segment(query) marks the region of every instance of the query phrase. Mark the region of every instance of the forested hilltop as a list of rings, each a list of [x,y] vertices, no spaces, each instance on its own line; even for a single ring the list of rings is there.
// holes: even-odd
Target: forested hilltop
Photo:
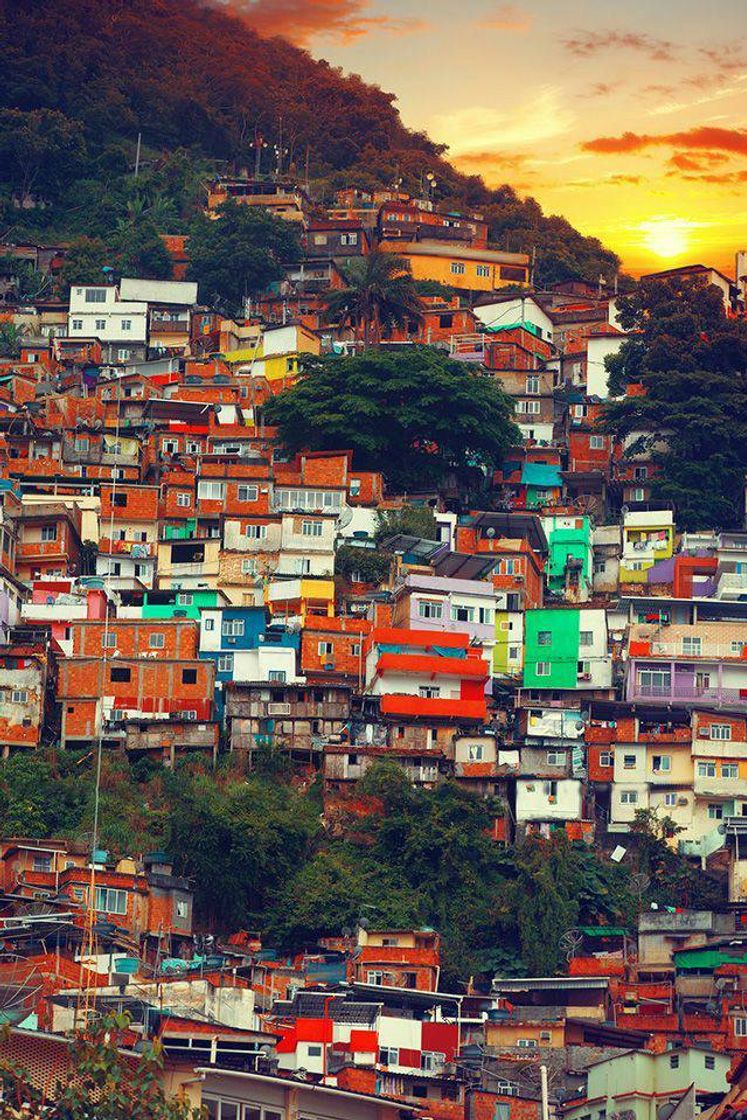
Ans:
[[[490,191],[479,176],[462,176],[446,161],[444,148],[402,124],[393,95],[314,58],[282,39],[264,39],[229,15],[189,0],[60,0],[52,4],[30,4],[23,0],[2,0],[0,115],[0,236],[18,241],[23,236],[64,239],[86,235],[111,240],[123,223],[145,222],[168,234],[184,231],[204,193],[204,181],[215,171],[254,166],[257,138],[265,142],[263,170],[269,171],[273,145],[282,140],[286,172],[304,177],[308,165],[314,199],[321,205],[343,186],[375,187],[402,180],[402,189],[416,191],[424,170],[437,173],[439,204],[479,208],[490,221],[491,239],[500,247],[537,252],[539,283],[576,277],[596,281],[600,272],[610,278],[620,261],[595,239],[582,237],[564,218],[545,216],[535,199],[520,199],[509,185]],[[138,132],[143,140],[143,162],[137,182],[132,174]],[[19,202],[43,203],[21,211]]]

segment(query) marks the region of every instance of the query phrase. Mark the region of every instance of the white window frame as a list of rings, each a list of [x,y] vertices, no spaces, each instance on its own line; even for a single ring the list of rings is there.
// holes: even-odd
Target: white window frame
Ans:
[[[254,540],[264,540],[267,535],[267,524],[246,524],[244,535],[249,539]]]
[[[709,728],[709,737],[711,740],[724,741],[731,741],[732,737],[732,726],[729,724],[724,724],[712,723]]]
[[[423,599],[418,600],[418,618],[439,620],[443,618],[443,605],[442,601]]]
[[[304,520],[302,523],[302,535],[307,537],[320,538],[323,536],[324,522],[316,520]]]
[[[237,501],[251,503],[257,501],[259,492],[257,485],[242,485],[244,484],[238,486],[237,493]]]
[[[150,649],[165,649],[165,634],[161,632],[157,632],[155,633],[151,633],[148,638],[148,644]]]
[[[552,673],[552,662],[535,662],[535,675],[538,677],[549,677]]]
[[[221,630],[223,636],[232,637],[244,636],[245,632],[245,621],[242,619],[223,619]]]
[[[176,503],[178,507],[191,507],[192,503],[192,497],[191,493],[179,491],[176,495]]]
[[[221,653],[217,659],[217,671],[232,673],[234,665],[234,657],[233,653]]]

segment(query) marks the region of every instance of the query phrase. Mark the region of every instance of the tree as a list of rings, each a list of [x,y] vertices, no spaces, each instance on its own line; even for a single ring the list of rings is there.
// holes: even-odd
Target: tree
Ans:
[[[400,509],[377,510],[376,543],[380,543],[390,537],[401,534],[414,536],[429,540],[438,540],[438,527],[433,511],[429,506],[423,506],[403,505]]]
[[[34,201],[49,201],[58,198],[72,177],[78,173],[86,156],[86,149],[81,125],[55,109],[37,109],[27,112],[14,109],[0,109],[0,176],[7,182],[14,197],[22,207]]]
[[[169,279],[172,274],[172,262],[164,243],[158,233],[154,223],[146,219],[136,219],[120,230],[115,239],[115,266],[118,277],[124,276],[157,279]]]
[[[424,306],[412,280],[409,262],[403,258],[377,249],[365,256],[351,260],[342,271],[347,284],[345,288],[330,293],[328,300],[328,317],[341,321],[341,325],[351,322],[359,333],[362,328],[364,345],[368,347],[371,338],[375,344],[380,343],[383,329],[406,326],[407,322],[420,320]]]
[[[105,275],[102,270],[107,265],[111,266],[112,256],[102,239],[83,236],[74,240],[68,248],[60,275],[63,286],[68,288],[74,285],[100,284],[105,282]]]
[[[52,282],[51,277],[36,271],[31,263],[10,254],[0,255],[0,274],[11,280],[13,297],[20,302],[31,302],[45,293],[51,288]]]
[[[69,1064],[60,1070],[56,1084],[49,1094],[35,1088],[33,1079],[21,1066],[0,1061],[0,1082],[3,1088],[3,1117],[22,1117],[26,1120],[91,1120],[92,1115],[98,1120],[200,1120],[200,1110],[191,1108],[185,1097],[168,1097],[164,1091],[159,1079],[163,1064],[161,1056],[150,1045],[137,1055],[131,1054],[126,1034],[130,1019],[126,1014],[102,1017],[93,1034],[76,1035],[71,1043]]]
[[[488,374],[448,359],[444,354],[425,347],[415,347],[404,352],[381,353],[370,350],[357,357],[307,358],[295,385],[266,404],[265,417],[279,427],[283,441],[291,451],[351,448],[359,468],[383,471],[391,487],[421,489],[439,484],[450,471],[461,481],[492,470],[503,461],[506,450],[521,437],[512,419],[513,403]]]
[[[198,282],[200,298],[209,303],[214,303],[230,315],[242,315],[246,298],[257,293],[282,277],[284,264],[299,258],[301,252],[297,233],[292,224],[273,216],[265,209],[241,205],[230,199],[220,207],[217,219],[199,215],[191,225],[188,250],[190,258],[189,277]]]
[[[633,333],[608,362],[611,388],[618,391],[631,382],[642,382],[645,392],[607,404],[603,424],[620,438],[638,434],[629,451],[648,450],[658,471],[652,485],[653,497],[673,503],[681,529],[734,528],[742,523],[744,474],[747,467],[747,322],[727,319],[719,290],[700,281],[669,279],[661,281],[643,281],[635,292],[620,300],[621,323]]]
[[[18,358],[20,354],[26,332],[24,328],[9,322],[2,322],[0,325],[0,358]]]

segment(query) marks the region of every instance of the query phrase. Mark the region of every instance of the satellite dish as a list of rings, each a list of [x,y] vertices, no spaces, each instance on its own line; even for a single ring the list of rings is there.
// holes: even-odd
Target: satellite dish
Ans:
[[[486,537],[491,538],[491,539],[495,537],[495,532],[496,534],[495,528],[491,526],[486,531]]]

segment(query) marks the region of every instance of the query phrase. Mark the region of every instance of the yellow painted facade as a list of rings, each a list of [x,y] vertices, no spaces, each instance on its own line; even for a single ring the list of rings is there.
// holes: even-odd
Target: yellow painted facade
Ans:
[[[225,361],[234,368],[240,366],[245,367],[241,372],[248,372],[249,366],[253,375],[266,378],[269,383],[286,379],[293,380],[298,372],[299,358],[301,354],[319,355],[322,343],[318,336],[297,325],[283,327],[274,328],[262,334],[255,344],[251,343],[224,353]]]
[[[425,241],[415,242],[389,241],[383,240],[380,245],[382,251],[395,253],[408,261],[414,279],[436,281],[453,288],[462,290],[491,292],[512,284],[529,283],[529,258],[527,254],[509,253],[493,249],[478,249]]]

